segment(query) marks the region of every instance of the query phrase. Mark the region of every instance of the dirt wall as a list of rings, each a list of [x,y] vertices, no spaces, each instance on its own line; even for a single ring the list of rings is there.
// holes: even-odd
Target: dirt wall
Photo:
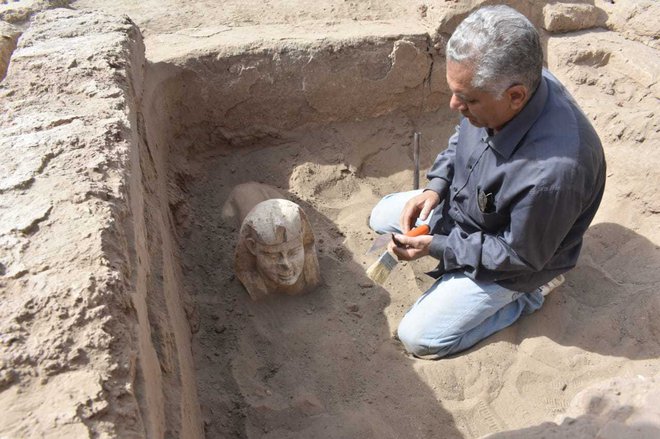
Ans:
[[[418,114],[442,106],[446,88],[443,62],[435,59],[428,35],[389,25],[379,24],[357,28],[335,29],[323,34],[312,28],[298,28],[292,31],[284,27],[228,30],[212,33],[204,38],[183,34],[162,36],[152,54],[154,78],[162,83],[160,92],[170,96],[169,110],[175,124],[173,138],[187,143],[180,148],[184,151],[195,151],[194,141],[220,145],[244,145],[260,138],[279,138],[287,131],[308,124],[319,124],[345,120],[362,120],[388,114],[396,110],[410,111]],[[160,48],[173,49],[166,52]]]
[[[0,411],[0,437],[44,436],[65,438],[94,436],[125,437],[201,436],[196,402],[194,373],[190,365],[190,328],[180,305],[175,246],[167,218],[160,215],[163,181],[159,176],[162,158],[150,149],[139,123],[145,51],[139,30],[129,19],[61,9],[36,15],[21,38],[6,79],[0,86],[3,110],[0,122],[0,150],[2,154],[0,189],[0,302]]]

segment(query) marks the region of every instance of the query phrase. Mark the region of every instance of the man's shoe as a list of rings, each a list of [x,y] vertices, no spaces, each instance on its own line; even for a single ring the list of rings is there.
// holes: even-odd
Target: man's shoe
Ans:
[[[559,276],[553,279],[546,284],[540,287],[541,292],[544,297],[546,296],[552,291],[563,284],[565,282],[565,278],[564,275],[559,275]]]

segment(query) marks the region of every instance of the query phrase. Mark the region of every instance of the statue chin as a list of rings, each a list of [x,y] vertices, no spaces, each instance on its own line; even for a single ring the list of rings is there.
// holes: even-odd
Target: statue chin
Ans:
[[[300,274],[296,275],[284,276],[278,276],[278,282],[283,285],[290,286],[295,284],[298,280],[300,276]]]
[[[297,273],[293,273],[290,275],[280,275],[272,273],[265,273],[260,271],[259,273],[266,282],[269,290],[275,291],[279,291],[289,293],[293,292],[301,279],[302,272]]]

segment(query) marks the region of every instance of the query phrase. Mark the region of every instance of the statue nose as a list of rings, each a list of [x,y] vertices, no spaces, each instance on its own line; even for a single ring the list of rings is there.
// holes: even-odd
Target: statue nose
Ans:
[[[279,265],[286,268],[290,267],[290,261],[286,254],[281,254],[279,260]]]

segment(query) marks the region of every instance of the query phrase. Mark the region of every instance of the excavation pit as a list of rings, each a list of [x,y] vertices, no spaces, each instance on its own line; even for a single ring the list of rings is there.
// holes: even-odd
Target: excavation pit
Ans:
[[[422,132],[421,170],[425,170],[444,147],[457,119],[449,111],[441,44],[446,34],[435,34],[417,23],[365,21],[234,27],[213,24],[166,33],[148,32],[146,55],[140,31],[133,21],[97,13],[60,9],[37,14],[3,55],[11,53],[7,77],[0,85],[3,110],[0,129],[0,217],[0,409],[0,436],[25,437],[58,433],[62,437],[320,437],[480,437],[488,433],[518,431],[522,438],[545,433],[549,422],[561,438],[573,436],[574,427],[609,422],[609,411],[594,413],[589,401],[619,401],[652,391],[659,368],[657,277],[659,263],[655,217],[658,207],[651,182],[659,167],[657,156],[646,151],[657,138],[654,49],[609,30],[545,37],[549,67],[566,83],[595,123],[606,147],[610,179],[601,210],[587,235],[580,263],[567,277],[567,283],[538,311],[461,355],[433,363],[409,358],[392,335],[403,314],[429,283],[432,260],[399,265],[381,289],[364,275],[374,258],[364,255],[374,236],[366,224],[371,208],[384,194],[413,188],[412,133]],[[239,230],[222,217],[222,208],[232,188],[249,180],[269,184],[303,207],[314,227],[323,284],[310,294],[253,302],[233,273],[233,253]],[[458,22],[457,11],[442,24]]]
[[[414,272],[408,264],[393,274],[388,289],[398,291],[395,299],[367,278],[364,271],[376,258],[364,256],[374,236],[367,225],[370,210],[383,194],[413,189],[413,132],[422,131],[422,167],[428,167],[453,130],[454,118],[445,107],[444,83],[433,85],[434,70],[443,66],[434,60],[426,36],[385,36],[379,39],[369,36],[344,40],[326,40],[301,48],[279,45],[230,57],[200,56],[172,64],[154,63],[145,78],[153,77],[153,115],[163,114],[161,119],[145,117],[146,135],[149,145],[165,145],[169,158],[169,178],[179,190],[170,205],[180,242],[184,289],[192,294],[199,314],[194,354],[200,401],[207,437],[289,437],[323,437],[330,432],[338,437],[380,437],[387,431],[399,436],[418,429],[415,418],[400,409],[403,405],[415,406],[420,415],[430,420],[422,435],[441,430],[449,437],[458,435],[447,412],[438,408],[433,395],[411,370],[408,359],[391,335],[398,321],[418,293],[423,269]],[[253,303],[233,272],[233,251],[239,234],[235,224],[222,219],[223,206],[234,186],[251,181],[270,185],[305,209],[315,233],[323,284],[310,294],[294,297],[277,296]],[[386,371],[374,365],[387,364]]]

